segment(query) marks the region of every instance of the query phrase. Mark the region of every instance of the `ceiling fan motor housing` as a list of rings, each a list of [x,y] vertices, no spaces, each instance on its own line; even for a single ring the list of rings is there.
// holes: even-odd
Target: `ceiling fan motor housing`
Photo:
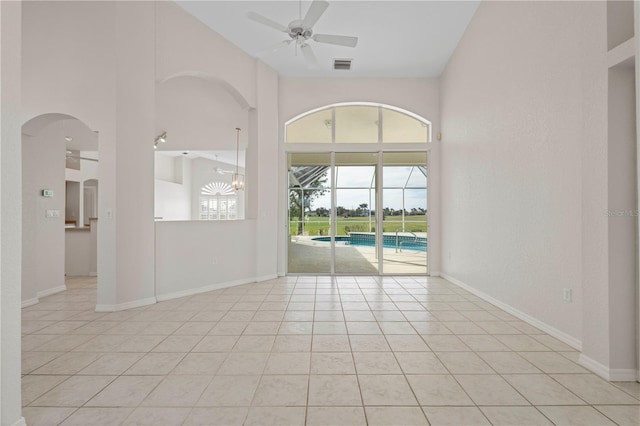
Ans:
[[[302,25],[303,21],[301,20],[294,20],[288,25],[289,31],[289,35],[292,39],[297,40],[301,40],[299,39],[305,40],[309,39],[312,35],[312,29],[308,28],[304,28]]]

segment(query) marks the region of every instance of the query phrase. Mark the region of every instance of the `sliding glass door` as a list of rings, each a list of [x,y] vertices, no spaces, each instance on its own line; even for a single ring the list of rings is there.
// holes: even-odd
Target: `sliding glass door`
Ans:
[[[334,153],[288,153],[288,272],[298,274],[353,274],[362,275],[395,274],[427,274],[428,221],[427,192],[427,152],[394,152],[356,153],[338,152]]]

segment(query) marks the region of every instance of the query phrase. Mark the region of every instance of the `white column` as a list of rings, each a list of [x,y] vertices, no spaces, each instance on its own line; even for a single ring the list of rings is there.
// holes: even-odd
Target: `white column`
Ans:
[[[0,425],[25,425],[24,419],[21,415],[21,317],[20,313],[21,295],[21,203],[16,201],[22,199],[21,174],[21,127],[20,118],[21,92],[21,11],[22,5],[20,1],[7,2],[0,3],[0,138],[2,142],[0,146],[0,231],[1,238],[0,251]]]

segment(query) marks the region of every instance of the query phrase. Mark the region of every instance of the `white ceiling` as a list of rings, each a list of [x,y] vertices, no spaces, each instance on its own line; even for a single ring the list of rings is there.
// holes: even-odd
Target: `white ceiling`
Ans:
[[[177,1],[182,7],[211,28],[254,57],[258,57],[278,71],[281,76],[292,77],[436,77],[441,74],[481,1],[359,1],[331,0],[328,8],[313,28],[314,33],[359,36],[358,46],[351,48],[311,42],[319,64],[317,69],[309,69],[300,52],[295,56],[294,43],[271,54],[262,55],[278,42],[289,39],[289,35],[247,19],[247,13],[253,11],[265,16],[285,26],[291,21],[298,18],[299,2],[295,1]],[[333,58],[344,59],[353,58],[351,71],[333,71]],[[302,1],[302,17],[306,13],[311,1]]]

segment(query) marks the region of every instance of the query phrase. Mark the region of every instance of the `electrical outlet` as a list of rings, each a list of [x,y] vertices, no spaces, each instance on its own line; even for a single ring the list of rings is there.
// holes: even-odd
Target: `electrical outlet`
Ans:
[[[60,211],[58,210],[46,210],[45,215],[46,218],[56,218],[60,217]]]
[[[571,303],[572,301],[572,290],[569,288],[564,288],[563,291],[563,301]]]
[[[218,263],[218,258],[219,257],[215,256],[212,259],[212,263],[213,265],[217,265]]]
[[[109,219],[113,219],[113,210],[111,209],[107,209],[106,212],[106,218]]]

